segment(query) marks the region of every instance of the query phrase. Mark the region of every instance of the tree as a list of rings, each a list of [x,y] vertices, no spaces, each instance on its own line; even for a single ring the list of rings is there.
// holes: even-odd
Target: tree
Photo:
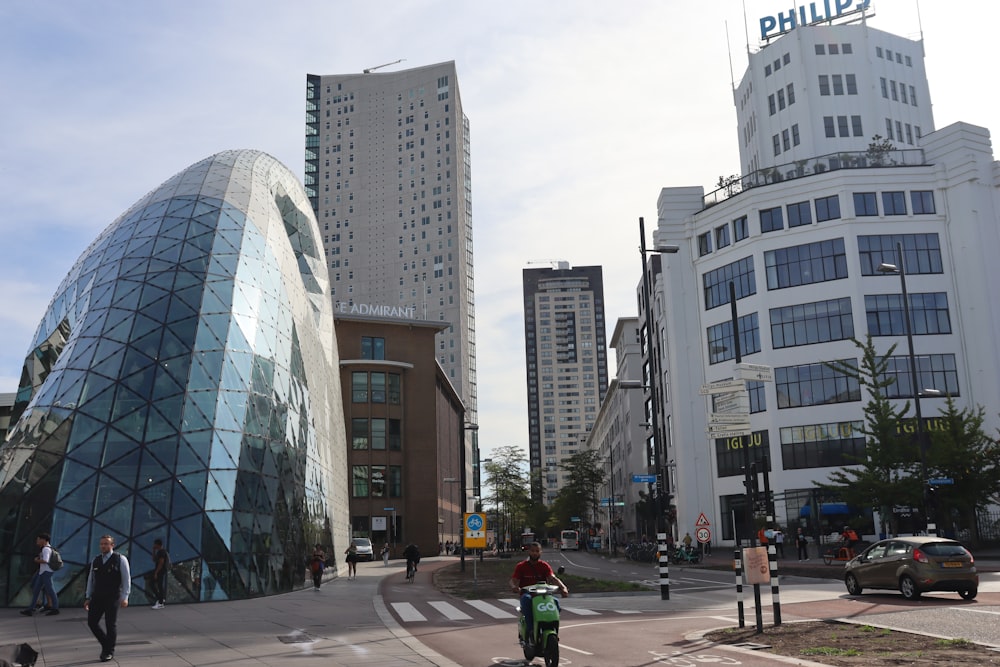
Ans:
[[[874,165],[879,166],[883,165],[886,161],[890,153],[896,150],[895,146],[889,139],[885,139],[880,135],[877,134],[873,136],[866,153],[868,158]]]
[[[889,518],[891,534],[898,533],[898,528],[892,506],[905,503],[919,505],[919,491],[914,489],[911,477],[920,456],[915,456],[914,443],[898,426],[911,407],[908,400],[900,410],[896,408],[883,391],[896,381],[885,373],[896,345],[892,345],[883,357],[877,354],[870,334],[863,343],[856,339],[851,340],[862,352],[860,367],[840,361],[827,362],[826,366],[858,382],[870,396],[863,409],[865,420],[861,431],[866,439],[865,456],[857,462],[859,467],[844,468],[830,473],[827,483],[817,482],[817,486],[836,494],[851,506],[878,508],[883,519]]]
[[[929,432],[929,444],[925,463],[929,478],[951,478],[954,484],[928,488],[928,500],[933,503],[934,515],[939,528],[956,533],[963,528],[970,530],[970,542],[979,543],[977,511],[996,501],[1000,495],[1000,444],[989,437],[983,430],[985,411],[984,407],[957,409],[953,397],[949,396],[935,428]]]
[[[493,490],[493,508],[498,545],[502,549],[505,545],[505,538],[509,535],[512,541],[517,540],[523,527],[527,527],[527,512],[532,503],[529,494],[529,476],[527,472],[527,459],[522,449],[515,446],[502,446],[494,451],[492,460],[483,464],[486,475],[485,485]]]
[[[559,492],[553,505],[553,514],[561,518],[568,514],[567,519],[573,516],[583,517],[590,515],[592,524],[599,522],[599,491],[606,478],[606,471],[603,465],[603,460],[598,451],[587,449],[563,459],[559,467],[568,473],[566,480]]]

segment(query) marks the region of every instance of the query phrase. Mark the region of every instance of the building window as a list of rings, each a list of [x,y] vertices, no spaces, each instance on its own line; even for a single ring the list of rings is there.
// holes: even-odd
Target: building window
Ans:
[[[369,446],[369,428],[367,418],[352,418],[351,422],[352,426],[352,448],[356,450],[366,450]]]
[[[943,274],[943,266],[939,239],[937,234],[897,234],[892,235],[859,236],[858,241],[862,275],[867,276],[878,276],[893,275],[880,273],[877,269],[881,263],[898,264],[897,244],[903,244],[904,266],[907,274]]]
[[[703,279],[703,291],[706,310],[728,304],[730,300],[729,295],[729,283],[733,282],[735,286],[736,298],[739,299],[756,293],[756,287],[753,260],[753,256],[742,259],[704,274]]]
[[[834,95],[840,96],[844,95],[844,89],[843,78],[840,74],[831,75],[831,79],[833,87],[833,91]]]
[[[368,377],[367,372],[352,372],[352,402],[357,403],[368,403]]]
[[[784,129],[782,132],[782,142],[783,150],[786,151],[790,150],[790,134],[788,129]]]
[[[859,115],[852,115],[851,118],[853,135],[856,137],[863,136],[862,117]]]
[[[856,78],[856,75],[852,74],[846,74],[845,79],[847,94],[850,95],[856,95],[858,94]]]
[[[788,224],[789,228],[800,226],[808,225],[812,224],[810,201],[798,202],[800,203],[788,204],[786,207],[789,221]]]
[[[758,472],[764,469],[771,470],[769,457],[766,466],[764,457],[769,451],[769,438],[767,430],[753,432],[748,436],[723,439],[715,439],[715,443],[718,477],[730,477],[744,474],[743,469],[745,458],[748,454],[751,461],[756,463]],[[743,453],[743,447],[747,447],[747,454]],[[727,510],[726,515],[730,515]],[[730,539],[732,534],[730,529]]]
[[[894,140],[893,128],[892,119],[886,117],[886,128],[887,138],[890,140]]]
[[[819,85],[819,91],[821,96],[830,96],[830,88],[829,77],[826,75],[819,75],[818,79]]]
[[[698,240],[699,256],[704,256],[712,252],[711,232],[706,232],[698,236]]]
[[[783,110],[786,106],[785,99],[785,94],[783,89],[779,89],[777,92],[778,108],[779,110]]]
[[[388,440],[388,446],[391,451],[401,451],[402,447],[402,433],[401,420],[397,419],[388,419],[388,430],[387,434]]]
[[[381,360],[385,360],[385,339],[380,337],[371,337],[363,336],[361,343],[361,355],[362,359]]]
[[[401,376],[398,374],[390,373],[388,376],[388,401],[390,404],[399,405],[401,402]]]
[[[371,431],[371,450],[386,450],[386,419],[382,418],[372,418],[370,423]]]
[[[933,354],[929,355],[915,355],[918,389],[933,388],[951,397],[960,397],[956,360],[954,354]],[[911,379],[908,355],[898,355],[891,358],[882,379],[895,378],[895,382],[884,388],[887,399],[913,398],[914,394]]]
[[[814,49],[815,47],[815,54],[818,55],[825,55],[825,45],[823,44],[815,44]]]
[[[855,465],[860,460],[864,460],[865,450],[864,422],[860,421],[843,422],[783,427],[779,429],[783,470]]]
[[[402,497],[402,466],[389,466],[388,495],[391,497]]]
[[[854,338],[851,302],[850,298],[835,299],[770,309],[770,316],[772,346],[775,349]]]
[[[788,105],[790,106],[795,103],[795,97],[793,84],[788,84],[786,87],[788,101]]]
[[[728,225],[724,225],[716,228],[715,232],[716,248],[719,249],[726,247],[730,245],[730,233]]]
[[[793,124],[791,130],[792,128],[792,142],[794,146],[798,146],[800,143],[800,135],[799,128],[798,124]]]
[[[902,191],[887,191],[882,193],[883,211],[885,216],[896,215],[906,215],[905,193]]]
[[[827,197],[821,198],[815,200],[816,216],[817,222],[821,222],[833,219],[839,219],[841,216],[839,204],[839,195],[832,195]]]
[[[888,83],[886,77],[880,77],[880,87],[883,98],[888,99]]]
[[[775,96],[772,94],[768,96],[769,115],[774,116],[777,110],[776,108]]]
[[[731,319],[707,328],[706,335],[709,354],[709,363],[714,364],[735,358],[735,345]],[[742,356],[760,351],[760,342],[758,316],[756,312],[739,318],[740,344]]]
[[[371,386],[371,403],[386,403],[386,374],[383,372],[372,372],[370,376]]]
[[[872,192],[853,193],[855,216],[878,216],[878,211],[877,206],[876,193]]]
[[[733,221],[734,238],[735,242],[745,239],[749,236],[749,229],[747,216],[741,216]]]
[[[847,116],[838,116],[837,118],[838,122],[839,134],[840,137],[850,137],[849,125]]]
[[[949,334],[952,332],[949,313],[947,294],[943,292],[908,294],[909,309],[913,335]],[[868,333],[873,336],[901,336],[906,334],[905,316],[901,294],[865,295],[865,303]]]
[[[776,156],[780,154],[781,150],[780,135],[775,133],[772,138],[774,155]]]
[[[824,116],[823,119],[824,123],[825,135],[828,138],[832,138],[836,137],[836,133],[834,120],[834,116]]]
[[[846,255],[843,238],[839,238],[764,252],[764,258],[768,289],[773,290],[848,278]]]
[[[368,497],[369,493],[369,489],[368,466],[364,465],[352,465],[352,493],[353,497]]]
[[[761,233],[765,233],[780,230],[784,228],[781,206],[768,209],[759,211]]]
[[[859,401],[861,400],[860,384],[857,378],[850,377],[832,369],[824,363],[795,366],[781,367],[774,368],[775,385],[779,409]],[[856,359],[842,359],[837,362],[857,368]]]
[[[372,498],[381,497],[385,497],[386,493],[386,465],[373,465],[371,468],[371,485],[370,494]]]
[[[936,210],[933,191],[911,191],[911,200],[912,210],[914,215],[921,214],[935,214]]]

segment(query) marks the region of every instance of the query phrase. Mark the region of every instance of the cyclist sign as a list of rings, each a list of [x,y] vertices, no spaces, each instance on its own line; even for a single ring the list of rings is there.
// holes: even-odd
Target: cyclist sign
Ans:
[[[464,546],[468,548],[486,548],[486,527],[485,514],[479,513],[465,513],[463,518],[464,534]]]

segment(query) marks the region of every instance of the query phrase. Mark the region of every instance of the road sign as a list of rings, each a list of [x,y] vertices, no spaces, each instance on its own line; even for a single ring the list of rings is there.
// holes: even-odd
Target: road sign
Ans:
[[[932,485],[954,485],[954,478],[933,478],[928,480],[928,483]]]
[[[708,395],[730,393],[738,391],[746,391],[745,382],[742,380],[725,380],[702,385],[699,390],[699,395]]]
[[[744,429],[716,430],[712,428],[706,429],[707,434],[714,439],[723,439],[750,435],[751,431],[749,427]]]
[[[741,379],[750,381],[773,382],[773,368],[767,365],[744,363],[735,364],[735,376]]]
[[[696,530],[696,538],[699,543],[704,544],[710,542],[711,538],[711,532],[709,528],[705,527],[701,527]]]
[[[393,507],[385,507],[384,506],[383,511],[395,511],[395,508]]]
[[[486,521],[485,514],[479,513],[465,513],[463,520],[464,528],[464,546],[468,548],[486,548]]]
[[[656,476],[647,474],[632,474],[632,483],[656,483]]]
[[[710,424],[744,425],[749,429],[750,422],[749,413],[744,414],[736,413],[709,413],[708,418]]]
[[[571,523],[578,523],[580,522],[580,518],[576,516],[574,516],[570,518]]]
[[[741,391],[715,395],[713,403],[714,412],[719,413],[740,413],[749,414],[749,396],[747,391]]]
[[[710,523],[705,515],[702,511],[699,516],[695,523],[696,526],[701,527],[706,527],[710,525]]]
[[[610,500],[606,498],[600,500],[600,507],[609,507],[613,506],[618,507],[622,507],[625,505],[624,501],[616,501],[612,504]]]

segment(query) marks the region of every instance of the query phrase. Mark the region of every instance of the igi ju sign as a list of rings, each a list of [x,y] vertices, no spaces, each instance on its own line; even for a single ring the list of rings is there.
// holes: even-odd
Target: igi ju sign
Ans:
[[[798,27],[815,23],[828,21],[857,12],[863,12],[869,8],[870,0],[817,0],[806,4],[797,5],[785,12],[780,12],[775,16],[766,16],[759,19],[761,39],[770,39]]]

